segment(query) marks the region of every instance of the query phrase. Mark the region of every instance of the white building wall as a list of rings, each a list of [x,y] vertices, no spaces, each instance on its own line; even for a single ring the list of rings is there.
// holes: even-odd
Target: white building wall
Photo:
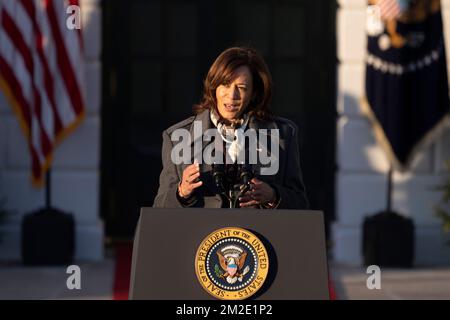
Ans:
[[[362,224],[364,217],[382,210],[386,208],[387,175],[389,164],[385,155],[376,143],[374,135],[366,118],[360,113],[359,100],[364,94],[364,59],[366,51],[366,37],[365,28],[367,0],[338,0],[340,6],[337,15],[338,90],[337,159],[339,169],[337,175],[336,191],[337,195],[336,214],[336,222],[333,227],[334,259],[339,262],[355,265],[362,264],[361,244],[362,234]],[[413,218],[416,226],[416,257],[415,262],[417,266],[450,264],[450,245],[446,244],[449,239],[449,235],[444,235],[440,226],[440,221],[433,216],[432,206],[437,203],[441,195],[431,189],[442,182],[444,160],[450,158],[450,126],[438,141],[426,149],[416,160],[410,173],[406,174],[395,173],[393,181],[393,208],[397,211]],[[450,72],[450,0],[443,0],[444,27],[446,35],[447,64]]]
[[[81,4],[84,40],[86,59],[86,118],[78,128],[62,142],[55,151],[52,172],[52,206],[74,214],[76,225],[76,250],[75,259],[80,260],[98,260],[103,259],[103,224],[99,217],[100,181],[99,171],[100,159],[100,133],[101,81],[101,15],[100,0],[81,0]],[[0,227],[0,232],[3,236],[0,245],[0,259],[7,260],[14,259],[20,259],[20,223],[23,215],[44,206],[45,202],[45,194],[44,189],[36,189],[31,186],[30,179],[30,158],[26,142],[16,118],[2,93],[0,93],[0,197],[5,197],[7,201],[7,208],[13,211],[9,222],[5,225]]]

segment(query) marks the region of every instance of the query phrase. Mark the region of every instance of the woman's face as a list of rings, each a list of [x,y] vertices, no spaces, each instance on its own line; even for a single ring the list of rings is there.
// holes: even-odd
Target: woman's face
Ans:
[[[245,110],[252,97],[253,91],[253,82],[252,75],[248,66],[241,66],[235,70],[233,80],[229,83],[219,85],[216,90],[217,107],[221,116],[227,120],[232,121],[238,119]]]

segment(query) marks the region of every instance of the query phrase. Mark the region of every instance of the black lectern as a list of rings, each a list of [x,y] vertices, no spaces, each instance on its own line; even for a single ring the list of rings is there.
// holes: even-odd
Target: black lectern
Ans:
[[[193,208],[175,209],[142,208],[134,241],[129,299],[182,300],[194,300],[215,299],[202,286],[196,273],[195,260],[199,247],[207,236],[216,230],[223,228],[234,227],[247,230],[258,237],[267,249],[269,264],[267,278],[261,288],[249,299],[287,299],[291,300],[304,299],[329,299],[328,278],[323,214],[319,211],[283,210],[229,209],[197,209]],[[236,272],[230,265],[223,271],[216,266],[215,272],[224,279],[228,275]]]

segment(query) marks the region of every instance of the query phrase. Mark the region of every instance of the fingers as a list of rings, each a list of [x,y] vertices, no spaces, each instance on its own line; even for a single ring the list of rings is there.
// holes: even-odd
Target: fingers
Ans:
[[[196,172],[200,172],[200,169],[199,164],[194,163],[186,167],[183,173],[184,178],[186,179],[192,175],[198,173]]]
[[[203,184],[203,182],[199,180],[200,175],[201,175],[200,171],[200,167],[198,163],[195,163],[188,166],[184,169],[180,188],[181,189],[181,193],[186,197],[192,194],[192,192]]]
[[[263,184],[265,182],[263,182],[255,177],[251,180],[251,183],[256,186],[259,185]]]
[[[260,193],[249,193],[251,194],[246,194],[243,196],[239,198],[239,201],[243,203],[255,200],[255,201],[262,202],[264,201],[264,194]]]
[[[264,193],[260,192],[259,192],[253,191],[255,192],[252,192],[250,196],[252,199],[259,200],[259,201],[263,200]]]
[[[194,173],[185,179],[186,182],[191,183],[193,182],[200,177],[200,172],[195,172],[197,173]]]
[[[240,203],[240,207],[247,207],[252,206],[259,205],[259,201],[253,200],[250,201],[242,203]]]
[[[252,201],[256,201],[257,204],[259,204],[273,201],[275,197],[275,193],[272,187],[266,183],[256,178],[253,178],[250,190],[245,193],[239,200],[245,206],[250,206],[256,204]]]
[[[199,178],[200,174],[200,169],[199,164],[193,163],[195,164],[190,165],[184,169],[183,173],[182,182],[185,183],[189,183],[193,181],[198,178]]]
[[[241,203],[245,203],[253,200],[255,199],[253,199],[248,195],[246,195],[241,197],[240,196],[239,200]]]
[[[203,181],[199,181],[195,183],[193,183],[190,185],[192,189],[195,189],[199,187],[203,184]]]
[[[252,184],[251,186],[250,184],[250,188],[249,192],[260,192],[260,191],[265,189],[265,186],[262,184],[256,185]]]
[[[191,183],[186,183],[181,185],[180,187],[182,190],[182,194],[186,197],[190,196],[194,190],[202,185],[204,183],[201,181],[197,181],[199,182]]]

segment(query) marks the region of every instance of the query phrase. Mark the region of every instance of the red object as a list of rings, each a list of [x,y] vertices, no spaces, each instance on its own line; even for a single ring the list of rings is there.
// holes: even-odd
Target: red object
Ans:
[[[330,300],[337,300],[337,298],[335,290],[334,284],[331,278],[332,277],[329,277],[328,284]]]
[[[46,170],[50,167],[55,146],[81,123],[85,113],[84,98],[84,57],[81,34],[80,30],[75,31],[69,29],[63,16],[66,11],[66,5],[64,1],[56,0],[44,0],[38,1],[19,0],[15,1],[2,1],[0,13],[0,88],[4,92],[17,116],[25,135],[29,149],[31,161],[33,183],[38,186],[42,186]],[[80,0],[70,0],[70,4],[78,6]]]
[[[115,253],[116,261],[114,282],[113,297],[114,300],[128,300],[130,279],[131,272],[132,250],[132,243],[122,243],[116,245],[115,249]]]
[[[386,20],[390,20],[397,19],[401,15],[402,11],[396,0],[381,0],[378,5],[380,9],[381,17],[382,19]]]

